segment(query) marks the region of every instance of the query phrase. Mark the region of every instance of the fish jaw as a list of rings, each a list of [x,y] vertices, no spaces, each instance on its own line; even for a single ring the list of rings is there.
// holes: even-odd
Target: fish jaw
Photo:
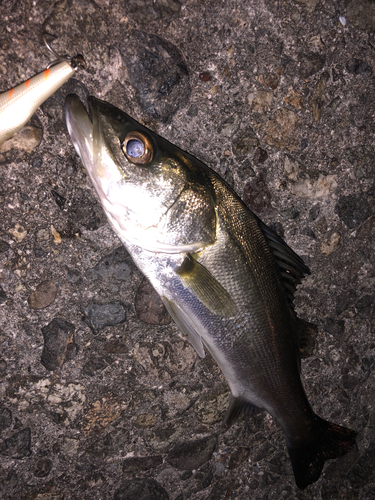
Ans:
[[[78,97],[70,94],[66,99],[65,112],[67,127],[76,151],[80,157],[88,173],[107,216],[116,233],[124,240],[132,243],[139,244],[145,239],[144,232],[145,228],[132,224],[128,206],[130,197],[140,195],[139,193],[126,189],[125,176],[119,167],[108,146],[103,129],[100,111],[96,105],[97,100],[90,100],[89,104],[92,120],[90,118],[84,106]],[[149,222],[150,226],[147,235],[147,240],[152,241],[153,223],[158,223],[157,219]],[[147,199],[147,211],[153,213],[153,208]]]
[[[80,157],[94,183],[95,178],[94,173],[96,169],[93,159],[93,125],[85,108],[80,100],[76,95],[71,94],[67,96],[65,106],[65,115],[68,131],[75,149],[77,153]]]
[[[80,157],[88,173],[103,206],[106,212],[111,212],[110,205],[114,203],[113,198],[116,191],[115,186],[123,180],[120,172],[100,137],[100,126],[96,122],[95,127],[84,106],[77,96],[73,95],[69,95],[66,100],[65,109],[65,114],[68,131],[76,151]],[[96,133],[94,138],[94,128]]]

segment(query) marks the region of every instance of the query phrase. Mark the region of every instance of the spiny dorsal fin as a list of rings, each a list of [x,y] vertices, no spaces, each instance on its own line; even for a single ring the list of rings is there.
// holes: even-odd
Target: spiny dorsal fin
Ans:
[[[304,263],[302,259],[286,244],[284,240],[265,224],[256,216],[254,215],[257,220],[258,225],[266,239],[274,257],[280,271],[282,280],[288,301],[293,311],[293,303],[294,295],[297,285],[300,284],[305,275],[310,274],[310,270]]]

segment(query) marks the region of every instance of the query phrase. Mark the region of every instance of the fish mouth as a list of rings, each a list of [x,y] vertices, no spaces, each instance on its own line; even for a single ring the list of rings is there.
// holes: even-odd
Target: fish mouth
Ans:
[[[123,123],[119,119],[118,113],[115,107],[90,96],[87,101],[89,113],[77,95],[71,94],[66,97],[65,108],[65,116],[68,131],[75,149],[80,157],[85,168],[88,173],[107,215],[112,214],[115,205],[125,218],[130,214],[122,193],[121,186],[124,181],[125,175],[121,165],[121,160],[118,156],[121,151],[120,146]]]
[[[77,95],[71,94],[67,96],[65,104],[65,116],[68,131],[76,151],[80,157],[94,184],[95,188],[98,188],[98,177],[103,185],[105,183],[105,179],[111,177],[114,181],[119,179],[119,167],[107,145],[106,136],[110,127],[113,131],[114,135],[118,135],[117,119],[110,105],[90,96],[87,101],[89,112],[87,112],[86,108]],[[103,130],[101,119],[104,114],[110,125],[107,130]]]
[[[71,94],[67,96],[65,103],[65,115],[67,128],[75,149],[85,166],[91,164],[93,165],[93,124],[83,104],[77,95]]]

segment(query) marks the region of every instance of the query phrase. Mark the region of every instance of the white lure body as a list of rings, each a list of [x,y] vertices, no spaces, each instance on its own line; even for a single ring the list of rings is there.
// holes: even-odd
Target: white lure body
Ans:
[[[63,60],[31,78],[19,85],[1,94],[0,95],[0,145],[24,126],[34,113],[38,107],[66,82],[75,72],[78,66],[77,64],[72,64],[75,59],[70,60]]]

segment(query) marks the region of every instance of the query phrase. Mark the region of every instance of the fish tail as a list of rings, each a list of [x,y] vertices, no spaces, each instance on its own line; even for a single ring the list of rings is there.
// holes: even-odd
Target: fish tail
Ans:
[[[296,483],[299,488],[303,489],[317,480],[320,475],[326,460],[333,459],[344,455],[348,452],[355,442],[356,432],[347,428],[331,423],[315,415],[315,431],[314,436],[308,443],[297,446],[293,446],[287,442],[288,450],[292,465]]]

